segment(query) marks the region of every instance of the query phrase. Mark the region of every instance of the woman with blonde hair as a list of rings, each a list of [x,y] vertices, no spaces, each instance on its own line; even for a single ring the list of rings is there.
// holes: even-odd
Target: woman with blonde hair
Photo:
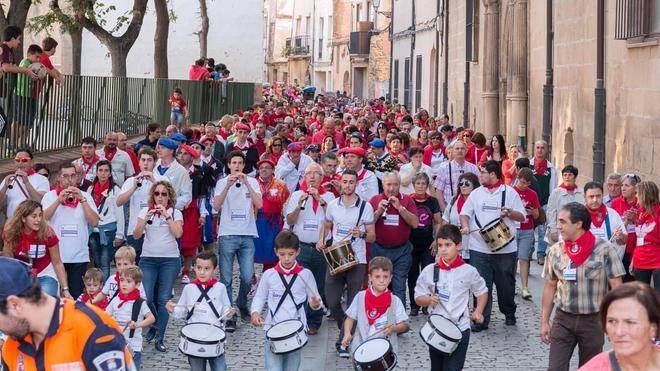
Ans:
[[[73,299],[68,291],[66,272],[59,251],[59,241],[55,232],[47,223],[43,215],[43,208],[39,202],[32,200],[26,200],[21,202],[10,219],[6,222],[3,232],[4,245],[2,255],[22,260],[31,265],[33,276],[38,279],[43,291],[48,294],[56,297],[60,294],[59,285],[63,284],[62,292],[63,296]]]
[[[269,160],[276,164],[278,163],[279,159],[282,155],[284,153],[283,148],[283,140],[279,137],[276,136],[269,139],[268,143],[267,141],[265,152],[260,156],[260,160]]]
[[[637,195],[639,207],[636,226],[636,238],[637,242],[632,256],[633,275],[636,281],[641,281],[647,283],[653,281],[656,292],[660,293],[660,203],[658,186],[654,182],[648,181],[643,181],[637,184]]]

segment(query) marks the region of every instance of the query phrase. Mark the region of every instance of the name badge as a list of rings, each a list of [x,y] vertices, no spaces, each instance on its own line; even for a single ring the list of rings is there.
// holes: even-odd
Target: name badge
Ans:
[[[245,193],[245,198],[248,199],[250,199],[250,193],[248,192]]]
[[[384,225],[389,226],[398,226],[399,224],[399,215],[397,214],[385,214],[386,217],[384,221]]]
[[[445,283],[445,285],[440,286],[437,293],[440,300],[440,301],[445,302],[449,302],[450,297],[450,293],[448,288]]]
[[[492,202],[484,202],[482,205],[482,211],[489,212],[498,212],[500,209],[501,208],[500,203],[491,201]]]
[[[570,266],[566,268],[563,271],[564,280],[567,281],[576,281],[577,279],[577,269],[575,268],[571,268]]]
[[[231,209],[231,218],[230,216],[231,221],[247,221],[247,213],[245,209]]]
[[[338,224],[337,227],[337,235],[341,236],[345,236],[349,235],[352,228],[351,226]]]
[[[645,244],[644,239],[645,238],[641,236],[637,236],[636,241],[636,245],[637,247],[642,246]]]
[[[62,225],[60,228],[60,233],[62,238],[67,238],[69,237],[74,238],[78,237],[78,226],[74,224],[72,225]]]
[[[635,233],[635,225],[631,223],[626,226],[626,231],[628,234],[633,233]]]
[[[382,315],[375,321],[373,326],[376,331],[382,330],[387,324],[388,323],[387,316],[386,314]]]
[[[169,225],[168,221],[164,218],[161,218],[160,225],[161,226],[167,226]]]
[[[316,220],[304,220],[303,225],[303,230],[306,231],[318,231],[318,221]]]
[[[271,188],[269,192],[270,192],[270,195],[274,197],[275,195],[276,197],[278,193],[278,189],[276,188]]]
[[[139,208],[142,209],[147,207],[148,205],[147,201],[140,201],[139,204]]]

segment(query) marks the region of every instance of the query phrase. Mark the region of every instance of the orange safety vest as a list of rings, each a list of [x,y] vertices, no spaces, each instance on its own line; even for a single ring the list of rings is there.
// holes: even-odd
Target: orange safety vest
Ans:
[[[80,302],[76,302],[66,299],[57,299],[56,307],[47,334],[38,349],[33,346],[31,334],[21,340],[7,339],[2,350],[2,362],[8,371],[56,370],[63,371],[108,370],[129,371],[134,369],[132,358],[120,328],[110,316],[98,308]]]

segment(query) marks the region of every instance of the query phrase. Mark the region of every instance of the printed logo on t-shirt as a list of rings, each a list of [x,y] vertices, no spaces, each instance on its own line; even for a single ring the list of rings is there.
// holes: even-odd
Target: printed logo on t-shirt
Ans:
[[[417,211],[419,222],[419,227],[417,228],[423,229],[427,228],[432,225],[433,218],[432,215],[431,210],[426,206],[422,205],[418,205],[417,207]]]
[[[38,244],[30,244],[29,247],[29,256],[32,258],[41,258],[45,256],[46,252],[46,245]]]

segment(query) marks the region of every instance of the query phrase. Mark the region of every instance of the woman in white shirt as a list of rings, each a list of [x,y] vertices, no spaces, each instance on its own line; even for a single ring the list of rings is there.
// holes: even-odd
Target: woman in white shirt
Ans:
[[[420,147],[413,147],[410,151],[410,162],[402,165],[400,168],[400,174],[401,180],[400,193],[408,195],[415,192],[412,181],[414,176],[419,173],[425,173],[431,180],[433,177],[433,171],[431,167],[423,163],[423,158],[424,150]]]
[[[459,191],[451,200],[445,209],[443,215],[443,221],[460,227],[460,213],[465,202],[472,191],[480,186],[480,184],[478,176],[469,172],[459,176],[457,184]],[[470,255],[469,250],[469,235],[463,235],[461,247],[460,255],[468,264]]]
[[[96,176],[91,186],[87,189],[87,193],[91,195],[94,200],[94,205],[89,205],[95,207],[100,217],[98,225],[90,230],[92,231],[89,237],[89,241],[95,266],[100,268],[104,274],[104,278],[108,279],[110,272],[110,263],[114,256],[115,248],[122,245],[124,238],[124,215],[123,208],[118,207],[116,199],[120,192],[120,187],[115,184],[112,175],[112,166],[110,162],[106,160],[101,160],[96,165]]]
[[[148,341],[155,339],[155,349],[160,352],[166,352],[163,342],[169,316],[165,306],[167,302],[171,298],[174,283],[181,268],[177,239],[181,237],[183,220],[182,213],[173,207],[176,203],[176,192],[170,182],[160,180],[156,182],[150,189],[147,207],[142,209],[139,214],[133,236],[137,240],[144,234],[144,242],[139,266],[143,272],[143,283],[147,296],[147,301],[156,317],[156,327],[152,327],[144,337]],[[156,297],[158,302],[153,302]],[[158,293],[154,292],[158,287]]]

